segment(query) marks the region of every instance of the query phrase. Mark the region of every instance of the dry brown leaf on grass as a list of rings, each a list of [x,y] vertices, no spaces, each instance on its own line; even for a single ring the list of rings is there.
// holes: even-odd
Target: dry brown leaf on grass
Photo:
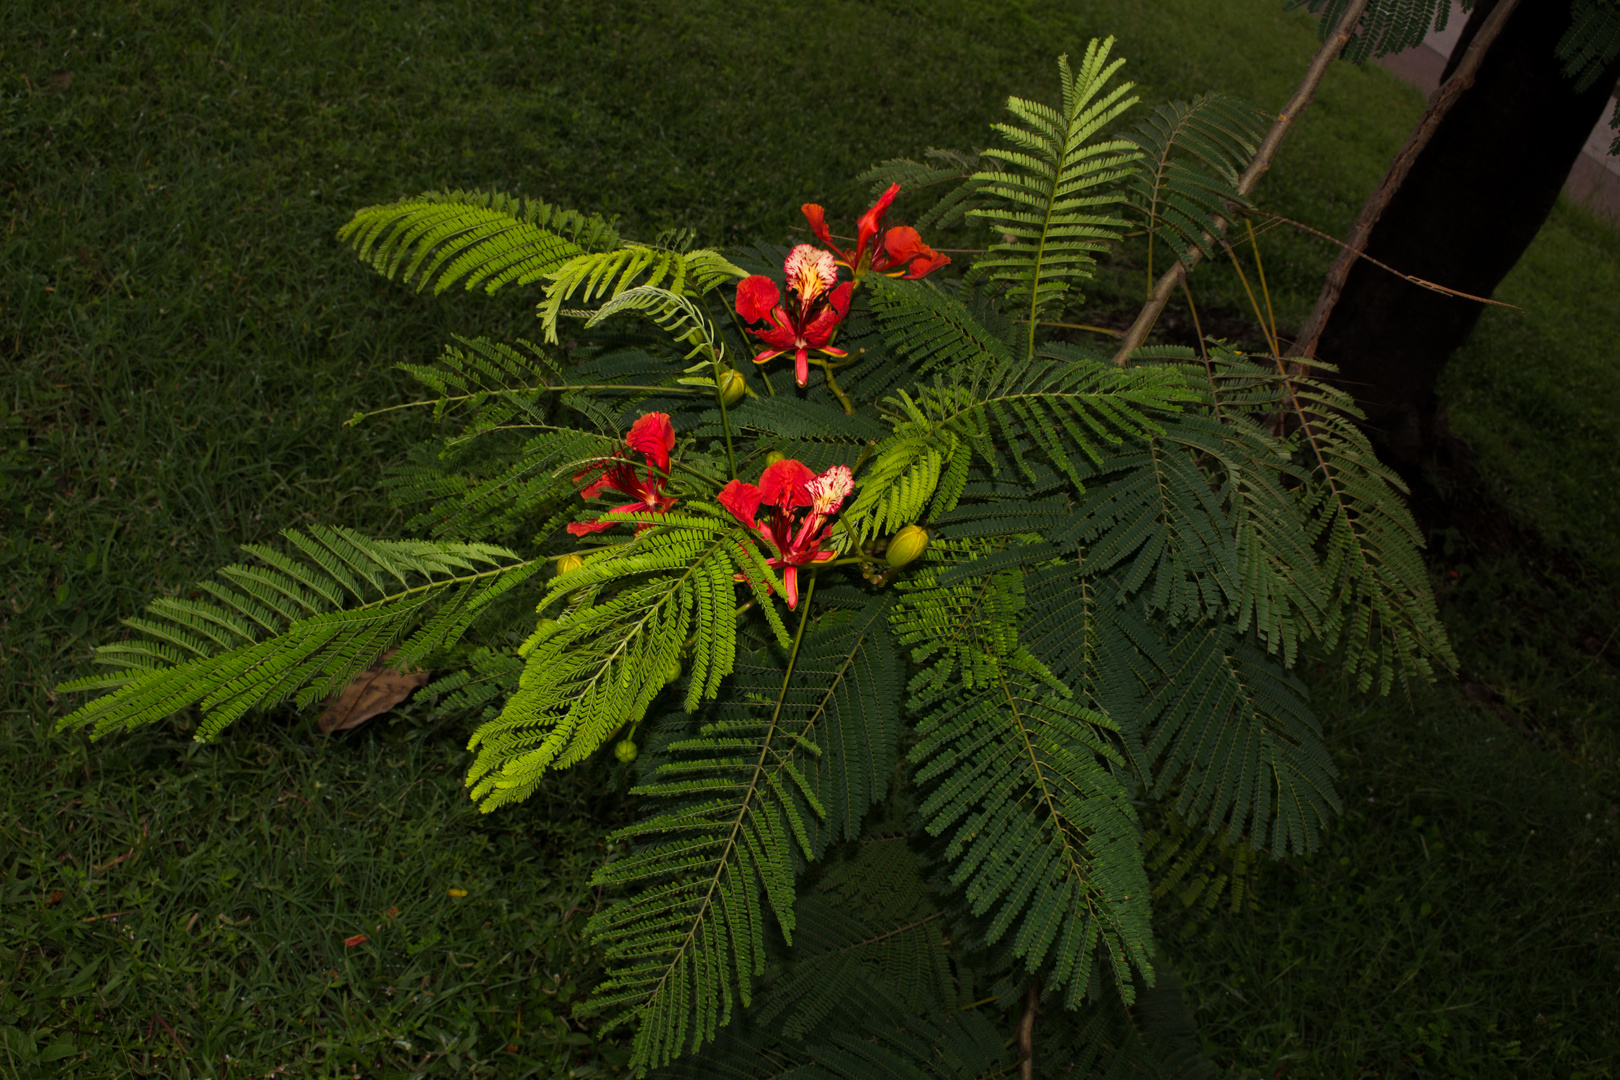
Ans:
[[[432,674],[427,671],[403,671],[387,666],[398,650],[388,650],[371,667],[357,674],[343,691],[327,699],[326,706],[318,719],[319,728],[323,734],[350,729],[390,710],[427,682]]]

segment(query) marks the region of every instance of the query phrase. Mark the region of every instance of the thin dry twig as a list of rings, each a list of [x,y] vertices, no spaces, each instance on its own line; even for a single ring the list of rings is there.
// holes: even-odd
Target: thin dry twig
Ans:
[[[1328,68],[1350,39],[1370,0],[1351,0],[1335,28],[1313,58],[1299,86],[1262,141],[1251,163],[1238,180],[1237,194],[1247,196],[1270,166],[1283,139],[1296,119],[1310,104]],[[1131,352],[1142,345],[1172,294],[1185,278],[1188,271],[1201,260],[1203,251],[1214,243],[1215,238],[1206,234],[1203,244],[1191,252],[1186,260],[1179,260],[1159,278],[1152,294],[1123,340],[1114,358],[1116,364],[1123,365]],[[1219,235],[1224,236],[1227,221],[1217,216],[1214,220]]]
[[[1487,16],[1451,77],[1434,92],[1426,113],[1396,156],[1395,161],[1378,189],[1365,201],[1341,253],[1328,272],[1318,300],[1290,352],[1291,356],[1313,356],[1321,335],[1339,298],[1355,260],[1367,257],[1362,253],[1376,224],[1401,187],[1421,153],[1457,101],[1472,86],[1482,60],[1517,5],[1517,0],[1501,0]],[[1485,303],[1496,302],[1447,290],[1400,273],[1414,284]]]

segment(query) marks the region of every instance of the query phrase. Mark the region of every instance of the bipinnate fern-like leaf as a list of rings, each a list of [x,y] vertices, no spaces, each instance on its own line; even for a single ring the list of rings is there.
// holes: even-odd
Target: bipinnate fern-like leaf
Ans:
[[[565,304],[572,302],[580,306],[605,303],[633,290],[656,289],[678,297],[700,296],[721,285],[747,275],[714,249],[687,250],[627,242],[612,251],[582,253],[555,268],[548,276],[546,298],[538,309],[547,343],[558,343],[557,325]]]
[[[145,617],[125,620],[140,636],[99,647],[96,661],[121,670],[64,683],[59,691],[113,690],[83,704],[59,722],[62,729],[89,726],[95,736],[151,723],[196,705],[205,713],[195,738],[204,742],[251,709],[271,707],[291,698],[301,707],[332,693],[388,649],[399,646],[394,663],[404,667],[459,639],[492,602],[530,577],[542,564],[490,544],[370,539],[348,529],[319,527],[284,532],[288,550],[259,545],[243,545],[256,562],[226,566],[188,597],[161,598],[150,604]]]
[[[908,159],[890,159],[879,163],[857,177],[855,182],[869,185],[874,195],[880,194],[892,184],[898,183],[907,195],[925,191],[934,196],[935,203],[916,217],[915,226],[920,230],[948,227],[962,220],[968,213],[982,205],[977,196],[979,185],[973,178],[980,166],[980,154],[928,147],[924,152],[924,163]],[[950,185],[943,193],[929,190]]]
[[[1571,25],[1556,46],[1556,55],[1565,62],[1565,72],[1574,82],[1574,90],[1581,94],[1593,86],[1620,53],[1620,6],[1609,0],[1573,0],[1571,7]]]
[[[614,249],[620,240],[610,224],[600,219],[532,200],[519,199],[499,193],[456,190],[425,193],[391,203],[363,208],[337,233],[356,248],[358,255],[389,279],[397,276],[420,290],[432,285],[436,294],[461,281],[468,290],[481,284],[490,294],[508,284],[528,284],[541,279],[580,254]]]
[[[1405,484],[1378,459],[1365,433],[1355,424],[1361,416],[1348,394],[1318,379],[1300,376],[1279,379],[1283,409],[1299,422],[1293,440],[1308,469],[1306,486],[1299,497],[1309,536],[1318,547],[1328,594],[1322,637],[1327,649],[1343,647],[1346,667],[1364,691],[1376,681],[1385,694],[1398,676],[1403,682],[1432,680],[1434,661],[1455,669],[1456,661],[1436,608],[1421,550],[1424,540],[1404,501]]]
[[[1138,843],[1135,813],[1118,774],[1126,764],[1115,744],[1119,725],[1072,695],[1017,639],[1017,617],[1022,601],[1021,572],[1009,568],[947,586],[938,585],[938,569],[961,561],[969,549],[942,545],[924,554],[929,565],[906,585],[894,619],[896,635],[925,670],[913,678],[909,710],[917,717],[918,741],[909,754],[921,794],[917,810],[929,834],[940,837],[950,883],[982,925],[978,932],[987,945],[1001,943],[1031,971],[1042,971],[1047,987],[1075,1008],[1092,986],[1094,964],[1104,961],[1120,993],[1130,997],[1134,970],[1150,973],[1149,892]]]
[[[556,620],[544,620],[525,644],[526,664],[518,686],[498,716],[478,726],[468,744],[477,753],[466,780],[484,812],[528,797],[550,769],[566,768],[584,759],[627,724],[638,722],[654,697],[686,667],[688,710],[714,696],[723,678],[732,671],[736,645],[736,574],[744,578],[783,642],[787,635],[767,590],[781,587],[746,530],[718,511],[695,503],[691,511],[650,518],[623,514],[622,521],[652,526],[630,541],[598,550],[578,568],[556,577],[538,607],[543,612],[580,589],[599,594],[593,601],[567,607]]]
[[[1358,64],[1421,45],[1431,29],[1442,30],[1448,25],[1451,12],[1450,0],[1370,0],[1354,34],[1342,52],[1341,58]],[[1319,33],[1324,42],[1337,25],[1348,4],[1348,0],[1291,0],[1290,6],[1304,6],[1319,17]],[[1472,7],[1473,0],[1463,3],[1464,11]]]
[[[1146,603],[1175,621],[1195,619],[1206,613],[1220,618],[1236,607],[1242,588],[1237,553],[1219,490],[1213,486],[1192,455],[1173,443],[1150,436],[1139,447],[1108,458],[1106,479],[1094,481],[1072,524],[1061,534],[1085,545],[1087,564],[1096,573],[1119,567],[1119,581],[1131,594],[1143,589]]]
[[[869,280],[872,310],[889,354],[906,361],[913,372],[922,376],[936,369],[954,366],[986,367],[1009,363],[1013,358],[1005,343],[981,324],[961,301],[926,282],[910,282],[873,275]]]
[[[936,516],[952,511],[965,488],[973,455],[994,469],[1009,464],[1037,483],[1044,469],[1056,469],[1080,494],[1086,490],[1082,475],[1103,462],[1106,450],[1161,427],[1157,415],[1172,414],[1197,396],[1184,373],[1169,367],[1117,368],[1106,363],[1008,360],[987,367],[958,366],[911,393],[903,391],[886,401],[895,432],[875,450],[867,475],[880,479],[863,485],[846,517],[862,538],[914,521],[923,511]]]
[[[828,839],[855,834],[870,804],[885,793],[896,742],[900,683],[887,640],[888,598],[879,598],[850,615],[829,618],[803,640],[790,669],[766,656],[745,658],[693,738],[672,744],[653,782],[634,789],[656,808],[649,817],[613,835],[637,846],[599,870],[592,883],[630,892],[628,898],[592,917],[590,932],[604,947],[610,972],[582,1011],[639,1021],[631,1067],[644,1071],[709,1042],[730,1021],[735,1004],[750,1004],[752,980],[765,969],[767,912],[791,944],[794,930],[794,878],[797,861],[814,859]]]
[[[433,391],[435,420],[459,410],[468,414],[457,440],[466,441],[518,419],[543,425],[549,417],[540,402],[552,393],[551,383],[561,381],[562,369],[536,344],[520,339],[513,345],[482,338],[457,338],[457,345],[446,345],[434,365],[397,364],[399,368]]]
[[[1222,234],[1215,218],[1227,219],[1247,202],[1237,189],[1240,174],[1247,167],[1267,129],[1269,118],[1251,104],[1232,96],[1214,93],[1159,106],[1128,138],[1143,150],[1144,164],[1129,180],[1133,203],[1154,239],[1165,242],[1184,261],[1194,249],[1207,258],[1214,255],[1210,238]],[[1153,280],[1153,248],[1149,242],[1148,279]]]
[[[607,458],[623,445],[621,439],[611,435],[565,429],[542,432],[501,455],[478,455],[474,462],[463,463],[461,457],[422,452],[385,476],[383,484],[396,507],[423,507],[408,522],[408,527],[451,539],[505,535],[524,522],[561,512],[578,494],[572,478],[586,463]],[[475,471],[477,464],[492,467]]]
[[[1174,812],[1212,829],[1225,822],[1228,842],[1241,839],[1277,854],[1315,850],[1323,824],[1341,807],[1333,782],[1336,771],[1305,701],[1305,689],[1250,636],[1237,633],[1232,623],[1205,618],[1194,624],[1171,625],[1139,598],[1131,601],[1117,574],[1092,578],[1082,564],[1058,564],[1029,574],[1028,608],[1020,629],[1021,641],[1083,700],[1117,724],[1134,771],[1153,799],[1175,793]]]
[[[717,364],[725,363],[725,350],[723,340],[708,316],[696,302],[678,291],[651,285],[641,285],[615,293],[601,308],[590,314],[585,326],[592,328],[609,318],[627,312],[636,312],[647,316],[675,341],[690,346],[684,359],[690,360],[700,356]]]
[[[1142,153],[1135,144],[1125,139],[1098,140],[1099,132],[1139,100],[1128,95],[1134,83],[1108,85],[1124,61],[1108,59],[1114,39],[1090,42],[1078,71],[1071,69],[1066,56],[1059,58],[1061,101],[1059,109],[1016,97],[1008,98],[1007,107],[1019,123],[993,125],[1010,146],[986,148],[981,156],[997,165],[972,176],[988,205],[970,213],[986,220],[1005,238],[974,266],[974,271],[1008,283],[1012,300],[1022,303],[1028,323],[1027,352],[1033,355],[1036,326],[1042,311],[1059,304],[1076,283],[1090,278],[1096,253],[1109,247],[1129,226],[1118,210],[1126,197],[1118,183],[1129,175]]]

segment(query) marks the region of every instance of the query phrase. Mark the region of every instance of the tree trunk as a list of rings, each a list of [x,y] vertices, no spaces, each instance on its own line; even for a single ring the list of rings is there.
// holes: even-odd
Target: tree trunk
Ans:
[[[1601,117],[1620,67],[1620,62],[1585,92],[1576,93],[1554,50],[1571,21],[1568,0],[1522,0],[1512,11],[1478,67],[1472,86],[1460,95],[1423,146],[1367,236],[1365,254],[1404,272],[1468,294],[1489,296],[1521,256],[1546,219],[1590,131]],[[1340,368],[1335,380],[1356,398],[1389,463],[1408,471],[1433,449],[1436,383],[1445,363],[1472,331],[1483,305],[1421,288],[1360,259],[1350,268],[1335,302],[1327,289],[1312,322],[1321,326],[1312,351],[1304,339],[1305,352]],[[1447,69],[1448,76],[1496,2],[1479,0]]]

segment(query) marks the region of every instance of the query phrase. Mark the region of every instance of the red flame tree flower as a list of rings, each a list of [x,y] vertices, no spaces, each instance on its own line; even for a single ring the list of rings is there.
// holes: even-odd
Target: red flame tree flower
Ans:
[[[790,297],[789,306],[780,305],[781,294],[773,279],[755,274],[739,282],[735,307],[739,315],[749,323],[766,322],[766,328],[748,330],[768,347],[752,358],[760,365],[789,350],[795,353],[795,379],[798,386],[805,386],[808,379],[808,351],[813,349],[833,357],[844,357],[848,353],[829,344],[838,326],[848,313],[853,286],[847,282],[838,285],[836,263],[832,255],[808,245],[798,245],[791,250],[783,264]]]
[[[949,257],[938,253],[922,241],[917,231],[909,225],[883,229],[883,219],[890,205],[900,190],[900,184],[891,185],[870,209],[858,219],[856,246],[847,252],[833,244],[822,207],[812,203],[804,204],[801,208],[815,236],[838,256],[838,261],[849,267],[858,279],[868,270],[890,276],[903,276],[908,279],[919,279],[950,262]]]
[[[574,476],[576,483],[600,468],[603,474],[580,492],[583,499],[597,497],[605,489],[611,489],[631,498],[633,502],[608,509],[598,521],[571,523],[566,530],[576,538],[600,532],[616,524],[609,516],[623,514],[663,514],[677,502],[676,498],[661,493],[667,482],[670,464],[670,453],[675,443],[675,435],[668,413],[652,412],[642,416],[633,424],[626,438],[626,449],[641,454],[647,467],[645,475],[638,475],[634,464],[620,451]],[[648,527],[644,522],[638,528],[638,532]]]
[[[775,550],[777,555],[766,560],[768,565],[782,568],[785,597],[790,609],[795,609],[799,598],[797,568],[834,559],[837,552],[820,549],[832,530],[829,520],[853,490],[853,476],[849,467],[839,464],[818,475],[796,459],[782,459],[767,466],[758,486],[733,479],[716,495],[719,502],[741,523],[751,528]]]

